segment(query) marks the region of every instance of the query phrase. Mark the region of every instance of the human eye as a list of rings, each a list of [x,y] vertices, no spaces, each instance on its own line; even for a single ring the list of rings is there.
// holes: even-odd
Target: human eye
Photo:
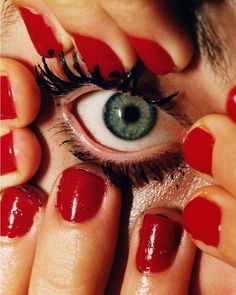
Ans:
[[[135,183],[148,182],[150,178],[158,180],[162,179],[165,173],[177,168],[182,159],[180,148],[180,144],[185,130],[175,118],[155,105],[164,105],[162,100],[156,99],[150,101],[134,93],[130,73],[124,78],[116,76],[113,72],[114,79],[105,82],[99,75],[99,68],[92,77],[86,76],[76,62],[74,67],[79,75],[70,70],[63,56],[61,56],[61,61],[67,80],[63,80],[55,75],[49,68],[44,59],[44,67],[40,67],[37,73],[37,78],[41,87],[53,94],[60,103],[61,116],[64,123],[61,125],[66,126],[67,138],[62,142],[69,144],[71,153],[83,161],[95,161],[102,166],[104,170],[117,185],[125,179]]]

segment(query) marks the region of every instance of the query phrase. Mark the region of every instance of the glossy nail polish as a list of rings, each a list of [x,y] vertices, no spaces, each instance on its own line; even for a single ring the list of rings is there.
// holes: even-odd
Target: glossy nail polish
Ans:
[[[195,240],[199,240],[203,242],[208,245],[214,246],[216,247],[218,245],[219,241],[221,222],[221,211],[219,207],[214,203],[210,201],[203,197],[199,196],[190,201],[186,206],[183,211],[183,225],[186,230]]]
[[[1,201],[1,236],[5,236],[11,238],[19,237],[24,235],[29,232],[33,224],[35,215],[39,210],[40,205],[41,207],[41,201],[36,191],[23,186],[15,187],[9,188],[3,191]]]
[[[94,174],[87,171],[72,167],[65,170],[63,173],[59,183],[57,197],[57,206],[61,215],[64,220],[72,222],[77,223],[85,221],[94,217],[99,210],[101,206],[105,192],[105,184],[103,180]]]
[[[1,81],[0,79],[1,87],[1,106],[0,119],[2,120],[11,119],[15,119],[16,117],[16,112],[13,97],[13,95],[8,77],[7,75],[1,75]]]
[[[115,72],[119,72],[120,74],[124,74],[124,68],[120,59],[111,48],[105,43],[97,39],[90,37],[80,35],[76,34],[72,34],[76,45],[83,60],[89,72],[92,73],[94,72],[96,66],[99,66],[100,72],[104,79],[110,79],[110,73]]]
[[[175,72],[177,68],[168,52],[163,49],[158,43],[150,40],[147,40],[130,36],[128,37],[130,42],[137,52],[140,58],[148,69],[152,72],[158,75],[163,75],[168,73]]]
[[[1,154],[1,175],[6,174],[12,172],[16,170],[16,164],[14,148],[13,141],[13,135],[11,131],[10,133],[9,133],[5,135],[0,138]]]
[[[180,225],[167,217],[161,215],[147,214],[144,217],[142,227],[140,233],[140,239],[138,248],[136,256],[136,263],[137,269],[141,272],[158,272],[166,270],[172,263],[176,255],[181,238],[182,234],[182,229]]]
[[[236,87],[234,87],[230,92],[228,96],[226,107],[228,115],[232,118],[231,119],[235,121],[236,123]]]
[[[19,9],[22,17],[25,23],[27,30],[32,41],[37,51],[41,56],[49,58],[55,57],[59,55],[63,50],[62,44],[56,39],[53,29],[48,19],[39,14],[32,10],[25,8],[21,7]]]
[[[212,156],[215,140],[215,139],[212,134],[211,134],[207,131],[204,129],[198,127],[193,129],[187,134],[187,135],[184,140],[183,149],[185,159],[190,166],[196,170],[200,172],[205,173],[211,175],[212,173]]]

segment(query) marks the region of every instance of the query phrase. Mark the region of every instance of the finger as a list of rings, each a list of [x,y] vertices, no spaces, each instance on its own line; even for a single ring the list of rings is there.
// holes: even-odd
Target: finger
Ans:
[[[44,289],[44,295],[48,294],[53,295],[64,294],[65,290],[67,294],[84,294],[103,294],[104,290],[111,268],[115,248],[119,222],[120,198],[118,190],[102,175],[101,171],[96,169],[91,166],[80,165],[66,169],[58,179],[50,195],[45,218],[44,226],[40,234],[32,274],[29,294],[37,295],[42,293]]]
[[[129,1],[124,0],[120,1],[98,0],[104,8],[116,21],[119,25],[127,34],[131,43],[137,51],[139,56],[147,67],[153,72],[159,75],[164,74],[185,68],[190,62],[193,52],[193,43],[185,27],[175,3],[172,1],[161,0],[157,1],[153,0]]]
[[[222,186],[236,196],[236,160],[235,156],[236,148],[236,124],[228,117],[224,115],[208,115],[195,123],[186,137],[184,144],[184,150],[185,158],[192,167],[200,172],[204,173],[213,177],[216,183]]]
[[[231,265],[236,267],[236,251],[235,253],[236,245],[235,233],[236,225],[236,218],[235,214],[236,210],[236,198],[222,188],[217,186],[211,186],[202,188],[193,193],[193,197],[185,207],[183,213],[183,224],[185,228],[190,234],[195,244],[203,251],[218,258]]]
[[[42,56],[49,58],[57,57],[62,51],[65,52],[69,51],[73,46],[70,36],[66,33],[60,24],[44,3],[42,0],[35,1],[29,0],[13,0],[14,4],[18,7],[21,15],[23,19],[27,30],[34,46],[38,53]]]
[[[34,175],[38,168],[41,158],[41,149],[39,143],[37,139],[30,129],[24,128],[15,129],[11,130],[3,127],[0,129],[1,159],[1,181],[0,188],[1,190],[11,186],[18,185],[26,182]]]
[[[40,94],[39,89],[31,72],[24,66],[18,62],[14,60],[6,58],[1,58],[0,68],[1,76],[1,122],[2,126],[6,126],[12,128],[20,127],[24,127],[30,124],[34,120],[38,113],[40,105]]]
[[[57,0],[45,0],[45,1],[66,30],[68,32],[73,36],[77,48],[90,73],[94,72],[96,66],[100,66],[100,72],[105,79],[109,78],[111,72],[118,72],[122,74],[132,68],[136,62],[136,55],[125,34],[116,23],[100,6],[97,1],[89,0],[78,1],[76,0],[65,1]]]
[[[181,215],[176,211],[159,208],[160,209],[148,212],[141,218],[137,222],[132,233],[129,252],[129,256],[123,284],[121,294],[166,294],[181,295],[188,294],[189,285],[195,254],[195,248],[193,244],[186,234],[182,232]]]
[[[44,207],[42,194],[37,190],[30,186],[19,186],[6,189],[2,194],[1,199],[1,244],[0,248],[1,268],[1,274],[0,293],[6,295],[23,295],[27,294],[28,287],[32,264],[35,251],[36,241],[43,216]]]

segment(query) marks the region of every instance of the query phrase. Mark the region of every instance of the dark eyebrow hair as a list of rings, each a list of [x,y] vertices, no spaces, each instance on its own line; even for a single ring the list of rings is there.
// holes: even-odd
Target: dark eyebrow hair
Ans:
[[[180,4],[183,15],[191,34],[196,48],[199,52],[201,57],[205,63],[209,64],[215,75],[217,75],[225,81],[229,80],[231,65],[230,55],[230,51],[225,41],[219,33],[215,29],[215,27],[212,21],[202,7],[201,4],[205,2],[220,3],[227,5],[227,1],[221,0],[180,0]],[[221,20],[218,20],[219,25]]]

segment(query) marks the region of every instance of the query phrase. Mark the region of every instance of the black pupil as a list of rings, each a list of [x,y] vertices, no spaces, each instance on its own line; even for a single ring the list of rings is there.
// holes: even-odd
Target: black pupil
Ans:
[[[122,117],[124,121],[128,123],[132,123],[138,121],[140,118],[140,113],[137,107],[131,105],[129,106],[128,106],[124,109]]]

